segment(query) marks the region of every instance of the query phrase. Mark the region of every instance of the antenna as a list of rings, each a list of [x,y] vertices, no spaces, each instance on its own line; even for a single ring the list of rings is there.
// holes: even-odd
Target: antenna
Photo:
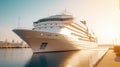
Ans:
[[[17,28],[20,28],[20,17],[18,17],[18,23]]]
[[[120,11],[120,0],[118,0],[118,7]]]
[[[67,10],[65,8],[62,13],[64,15],[68,14],[67,13]]]

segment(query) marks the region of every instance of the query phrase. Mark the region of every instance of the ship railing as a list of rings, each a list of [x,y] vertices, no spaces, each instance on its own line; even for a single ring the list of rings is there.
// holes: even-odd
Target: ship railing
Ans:
[[[32,27],[18,27],[15,29],[25,29],[32,30],[34,28]]]

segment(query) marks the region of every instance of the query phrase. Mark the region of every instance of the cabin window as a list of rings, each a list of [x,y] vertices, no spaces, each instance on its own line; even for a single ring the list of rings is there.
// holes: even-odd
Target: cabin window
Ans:
[[[45,19],[38,20],[40,21],[38,22],[33,22],[36,23],[49,21],[64,21],[69,20],[73,20],[73,18],[49,18]]]

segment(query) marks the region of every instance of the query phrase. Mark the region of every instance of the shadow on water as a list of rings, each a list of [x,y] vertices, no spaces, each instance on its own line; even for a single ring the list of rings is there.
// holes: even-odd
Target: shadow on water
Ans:
[[[45,55],[40,55],[39,57],[37,56],[38,54],[35,55],[35,53],[32,58],[25,67],[47,67],[47,63],[48,65],[47,60]]]
[[[59,52],[49,53],[45,53],[33,54],[30,60],[26,63],[25,67],[93,67],[93,66],[95,63],[97,59],[97,51],[91,51],[86,50],[82,51],[77,51],[63,52]]]
[[[64,61],[65,58],[69,57],[69,55],[75,53],[73,52],[57,52],[59,53],[55,52],[53,53],[45,53],[33,54],[33,55],[29,62],[27,62],[29,63],[24,66],[27,67],[59,67],[59,64]]]

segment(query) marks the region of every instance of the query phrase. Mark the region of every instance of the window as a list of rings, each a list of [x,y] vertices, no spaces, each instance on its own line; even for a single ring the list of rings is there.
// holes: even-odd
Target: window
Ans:
[[[48,18],[40,19],[39,22],[33,22],[36,23],[49,21],[64,21],[69,20],[73,20],[72,16],[71,18]]]

